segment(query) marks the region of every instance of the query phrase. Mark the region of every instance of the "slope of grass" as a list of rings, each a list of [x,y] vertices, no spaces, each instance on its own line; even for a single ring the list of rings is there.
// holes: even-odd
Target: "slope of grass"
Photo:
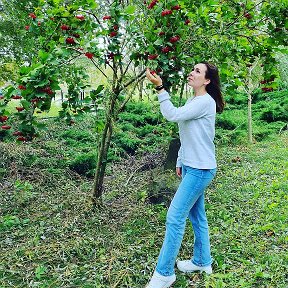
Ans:
[[[177,180],[172,171],[163,172],[161,168],[157,168],[152,171],[141,171],[141,158],[134,157],[109,167],[109,175],[105,178],[104,208],[94,211],[91,206],[91,194],[92,180],[78,175],[61,163],[65,160],[65,148],[61,142],[52,139],[24,145],[0,142],[0,250],[0,287],[98,287],[144,287],[154,269],[164,234],[166,209],[165,205],[152,205],[148,203],[152,179],[163,179],[177,184]],[[249,146],[218,147],[218,157],[219,166],[217,177],[207,192],[207,211],[210,227],[214,274],[209,276],[197,274],[183,275],[176,270],[177,278],[173,288],[196,287],[287,287],[287,252],[288,228],[287,224],[288,158],[288,133],[276,137],[271,141],[265,141]],[[193,234],[189,223],[187,229],[179,257],[184,258],[189,257],[193,241]]]

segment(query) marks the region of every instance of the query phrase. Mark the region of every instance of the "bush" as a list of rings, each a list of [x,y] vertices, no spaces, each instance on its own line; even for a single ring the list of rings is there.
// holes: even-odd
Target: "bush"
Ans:
[[[216,121],[216,126],[220,127],[227,130],[232,130],[236,128],[237,126],[233,120],[234,119],[225,118],[227,119],[223,118],[217,118]]]
[[[260,122],[260,120],[254,128],[253,135],[255,139],[255,140],[260,141],[264,140],[271,136],[276,132],[280,131],[280,129],[284,127],[286,123],[284,122],[279,121],[267,124],[266,122]]]
[[[131,124],[135,127],[138,127],[145,124],[145,121],[143,115],[135,114],[128,112],[122,112],[119,116],[120,122],[127,122]]]
[[[94,152],[89,152],[89,153],[77,155],[74,160],[71,160],[68,165],[70,169],[76,172],[81,175],[84,175],[89,177],[93,175],[94,173],[93,171],[96,167],[96,153]]]
[[[247,131],[242,129],[238,129],[230,131],[220,128],[216,129],[215,139],[215,143],[218,145],[218,144],[225,145],[229,145],[234,144],[232,145],[246,143],[247,141]]]
[[[269,123],[279,121],[284,121],[282,122],[288,121],[288,111],[287,106],[282,106],[278,104],[273,104],[275,105],[271,105],[268,109],[267,107],[260,115],[260,120],[263,120]]]
[[[271,92],[264,93],[260,90],[262,89],[259,89],[252,94],[252,103],[257,103],[261,101],[271,101],[279,103],[280,102],[288,98],[288,90],[283,90]]]
[[[216,129],[221,128],[228,130],[233,130],[237,128],[235,127],[241,127],[241,129],[245,129],[245,126],[247,122],[247,113],[245,110],[241,110],[237,109],[230,110],[226,109],[228,110],[224,110],[223,114],[218,114],[216,118]]]
[[[68,139],[76,140],[77,142],[81,142],[83,143],[92,141],[91,140],[91,136],[89,132],[84,130],[75,129],[71,129],[66,131],[65,131],[59,135],[61,138]]]
[[[116,145],[116,147],[119,147],[126,151],[128,154],[133,155],[134,155],[141,142],[141,140],[134,134],[121,132],[116,134],[113,141]]]
[[[235,94],[231,95],[225,95],[225,99],[223,100],[229,104],[231,104],[237,106],[239,108],[243,106],[243,105],[247,105],[247,95],[243,94],[244,93],[235,92]]]

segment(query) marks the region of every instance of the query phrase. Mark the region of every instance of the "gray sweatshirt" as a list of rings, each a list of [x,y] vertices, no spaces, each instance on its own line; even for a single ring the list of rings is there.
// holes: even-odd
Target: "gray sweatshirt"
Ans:
[[[160,109],[163,116],[169,121],[178,123],[181,146],[178,153],[178,157],[176,167],[181,167],[182,165],[189,166],[193,168],[204,169],[212,169],[216,168],[215,147],[213,142],[215,133],[216,104],[214,100],[208,93],[204,95],[191,98],[189,98],[184,106],[177,108],[171,103],[169,93],[165,91],[158,95],[158,99],[160,104]]]

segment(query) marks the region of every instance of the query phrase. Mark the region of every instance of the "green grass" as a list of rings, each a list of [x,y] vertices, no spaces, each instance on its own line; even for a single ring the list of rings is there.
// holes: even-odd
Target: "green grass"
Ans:
[[[0,288],[21,287],[111,287],[144,287],[154,269],[163,238],[165,226],[166,207],[162,205],[152,205],[147,203],[152,177],[155,181],[161,178],[177,184],[177,180],[172,170],[163,172],[161,168],[136,173],[127,186],[125,184],[130,175],[142,162],[142,158],[111,164],[108,168],[109,172],[105,180],[104,208],[97,211],[91,209],[91,194],[92,180],[82,177],[68,169],[64,158],[71,158],[74,146],[68,151],[63,141],[48,135],[32,144],[21,145],[0,142],[0,198],[1,203],[0,226]],[[219,147],[217,156],[219,165],[217,177],[207,192],[207,215],[209,219],[214,273],[210,276],[199,274],[183,275],[176,270],[177,280],[172,288],[199,287],[273,287],[282,288],[287,287],[287,254],[288,228],[287,224],[288,158],[288,133],[251,145]],[[193,240],[192,228],[188,225],[179,257],[189,258]]]

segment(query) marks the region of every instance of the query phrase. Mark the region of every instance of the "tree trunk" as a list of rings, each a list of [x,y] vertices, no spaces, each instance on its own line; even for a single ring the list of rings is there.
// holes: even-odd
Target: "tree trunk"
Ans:
[[[109,108],[108,113],[106,117],[106,122],[103,130],[100,144],[98,148],[98,152],[96,169],[94,179],[93,191],[93,195],[92,200],[94,207],[102,204],[103,181],[104,180],[105,172],[107,161],[107,156],[112,134],[112,123],[114,115],[115,104],[119,93],[117,92],[112,95]]]
[[[143,99],[143,85],[144,87],[143,82],[145,80],[143,80],[139,82],[139,101],[142,101]]]
[[[110,121],[110,124],[106,123],[107,125],[107,129],[105,133],[104,130],[102,136],[104,140],[105,141],[101,141],[101,144],[98,150],[98,156],[96,170],[94,180],[93,195],[92,202],[93,200],[93,205],[94,207],[102,204],[103,183],[104,179],[107,162],[107,157],[111,139],[112,133],[112,124]]]
[[[252,130],[252,98],[251,93],[248,93],[248,139],[250,143],[253,143],[252,134],[253,133]]]

